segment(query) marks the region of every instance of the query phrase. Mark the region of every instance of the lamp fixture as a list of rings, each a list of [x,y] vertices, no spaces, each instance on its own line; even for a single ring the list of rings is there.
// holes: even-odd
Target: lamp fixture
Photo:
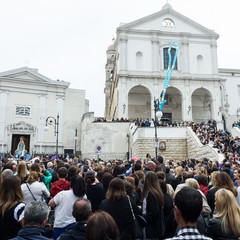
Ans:
[[[45,128],[44,126],[45,131],[49,130],[48,129],[48,125],[53,125],[54,127],[54,136],[56,136],[56,157],[58,157],[58,145],[59,141],[58,143],[59,127],[59,115],[58,113],[57,118],[50,116],[46,118]]]
[[[237,116],[239,116],[240,110],[240,108],[237,108]]]
[[[123,107],[123,114],[125,114],[126,104],[124,102]]]
[[[220,112],[222,112],[222,108],[223,109],[220,105],[218,113],[219,116]]]
[[[163,114],[162,111],[157,111],[156,114],[157,119],[158,118],[162,118]]]

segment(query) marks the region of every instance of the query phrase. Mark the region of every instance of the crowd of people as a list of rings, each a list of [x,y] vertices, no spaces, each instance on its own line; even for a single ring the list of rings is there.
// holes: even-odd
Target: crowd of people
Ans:
[[[155,119],[143,118],[129,118],[131,119],[125,118],[116,118],[109,119],[101,117],[97,117],[99,118],[95,118],[94,121],[95,123],[100,122],[109,122],[113,123],[118,122],[125,122],[134,123],[136,126],[141,127],[154,127],[155,125]],[[162,118],[160,119],[156,119],[156,124],[157,126],[172,127],[182,127],[191,126],[192,124],[192,122],[186,121],[181,121],[177,122],[177,121],[172,122],[169,118]]]
[[[147,153],[145,159],[134,158],[130,160],[112,160],[106,161],[90,159],[68,158],[57,159],[38,157],[27,161],[23,159],[2,161],[0,169],[0,239],[28,240],[33,239],[48,239],[61,240],[76,239],[97,240],[110,239],[115,240],[136,239],[133,222],[135,218],[141,221],[141,239],[212,239],[216,240],[229,239],[236,240],[240,238],[240,159],[239,150],[240,140],[231,136],[227,131],[217,130],[214,119],[207,123],[189,124],[202,143],[211,145],[224,155],[224,160],[220,162],[206,158],[200,159],[189,159],[178,161],[171,159],[164,159],[160,155],[156,160]]]
[[[191,125],[193,130],[203,145],[209,145],[214,148],[216,148],[218,152],[224,154],[226,160],[238,160],[240,151],[240,139],[238,136],[234,138],[231,134],[231,133],[225,130],[216,128],[216,124],[215,120],[209,120],[207,124],[203,122],[198,124],[194,123]]]
[[[236,121],[234,121],[232,125],[232,127],[235,127],[240,128],[240,120]]]
[[[143,216],[147,223],[142,227],[144,239],[182,239],[186,236],[190,239],[239,239],[240,233],[240,167],[236,159],[229,158],[224,160],[222,164],[208,159],[197,160],[193,159],[179,161],[165,160],[160,156],[155,160],[148,155],[144,162],[140,159],[129,161],[113,160],[105,162],[100,160],[87,160],[72,159],[59,160],[35,159],[35,161],[8,161],[3,164],[1,170],[0,193],[0,239],[58,239],[62,240],[73,239],[134,239],[132,223],[133,219],[132,210],[135,216]],[[50,219],[49,212],[53,213]]]

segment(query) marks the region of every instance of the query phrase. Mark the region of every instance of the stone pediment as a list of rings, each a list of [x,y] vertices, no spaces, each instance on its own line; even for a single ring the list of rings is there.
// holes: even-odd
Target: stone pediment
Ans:
[[[68,82],[66,82],[62,80],[53,80],[39,73],[37,69],[25,67],[21,67],[23,68],[19,68],[0,73],[0,80],[3,79],[9,82],[20,82],[24,84],[39,84],[56,86],[65,88],[69,86],[71,84]]]
[[[17,79],[21,80],[35,82],[33,81],[42,82],[50,82],[54,81],[50,79],[43,75],[37,72],[39,71],[36,69],[25,67],[22,68],[14,69],[12,70],[0,73],[0,77],[6,78],[14,80],[14,79],[18,80]]]
[[[210,36],[217,39],[219,35],[213,31],[188,18],[176,11],[172,9],[171,5],[167,3],[163,7],[160,11],[126,24],[121,25],[118,29],[118,32],[122,32],[126,31],[131,33],[131,31],[135,32],[139,31],[144,32],[144,31],[148,32],[150,31],[162,33],[170,33],[174,34],[175,33],[178,35],[182,33],[186,33],[194,35],[200,35],[208,37]]]

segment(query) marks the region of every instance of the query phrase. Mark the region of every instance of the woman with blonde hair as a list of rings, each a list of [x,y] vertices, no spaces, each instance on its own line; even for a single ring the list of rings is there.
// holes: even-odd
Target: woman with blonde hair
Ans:
[[[183,182],[183,174],[184,170],[182,166],[179,166],[175,168],[175,178],[172,183],[172,186],[175,191],[177,187],[177,186]]]
[[[21,180],[21,184],[24,183],[26,183],[29,172],[27,168],[27,166],[25,162],[23,161],[19,163],[17,167],[17,174],[16,174]]]
[[[200,188],[200,187],[196,179],[192,178],[189,178],[185,180],[185,185],[188,187],[195,188],[193,189],[199,190]]]
[[[24,197],[23,202],[26,204],[32,201],[44,201],[45,199],[50,197],[50,193],[47,188],[45,184],[43,182],[39,182],[39,175],[37,172],[33,171],[31,171],[27,179],[27,182],[22,184],[21,187]]]
[[[230,190],[224,189],[219,189],[215,194],[215,198],[216,214],[214,214],[212,219],[209,220],[209,223],[206,232],[207,235],[215,240],[220,240],[224,239],[235,240],[239,239],[240,235],[240,208],[237,203],[236,199],[234,195]]]

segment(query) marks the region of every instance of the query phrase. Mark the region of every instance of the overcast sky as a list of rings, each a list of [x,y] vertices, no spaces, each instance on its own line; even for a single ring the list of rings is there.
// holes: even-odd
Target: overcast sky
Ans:
[[[115,36],[116,29],[121,22],[128,23],[161,10],[162,6],[168,1],[164,0],[1,0],[0,5],[1,9],[0,20],[0,72],[26,66],[38,69],[40,73],[54,80],[60,79],[71,83],[70,88],[86,89],[86,97],[90,102],[90,111],[95,112],[95,116],[104,116],[104,95],[106,51]],[[240,18],[240,0],[171,0],[170,3],[175,10],[208,28],[216,31],[220,36],[218,43],[218,62],[220,68],[240,68],[240,50],[239,46],[240,38],[239,28]]]

